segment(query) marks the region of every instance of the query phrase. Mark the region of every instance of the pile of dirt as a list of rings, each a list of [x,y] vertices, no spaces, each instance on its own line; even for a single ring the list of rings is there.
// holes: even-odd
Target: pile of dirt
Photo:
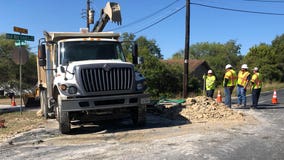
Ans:
[[[176,119],[182,119],[187,120],[191,122],[195,122],[218,121],[228,120],[235,121],[244,121],[245,119],[245,115],[241,112],[235,111],[227,107],[227,106],[222,103],[217,103],[214,99],[207,97],[203,96],[199,96],[197,97],[191,98],[187,98],[185,103],[181,105],[164,105],[162,111],[160,107],[160,109],[165,117],[175,120]]]

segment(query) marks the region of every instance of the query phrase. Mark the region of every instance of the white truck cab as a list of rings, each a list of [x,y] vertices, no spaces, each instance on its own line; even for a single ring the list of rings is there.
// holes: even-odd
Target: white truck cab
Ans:
[[[146,90],[145,79],[139,72],[135,71],[134,64],[127,62],[121,46],[121,42],[118,39],[120,34],[109,32],[44,32],[45,38],[40,40],[38,58],[38,83],[40,90],[40,102],[43,115],[47,118],[56,118],[59,123],[59,130],[63,133],[69,133],[71,129],[71,125],[74,121],[82,123],[91,122],[98,120],[117,117],[122,113],[130,113],[134,123],[138,125],[144,125],[146,120],[146,106],[150,101],[149,96],[143,93]],[[132,55],[135,63],[137,62],[137,45],[132,45],[134,46]]]

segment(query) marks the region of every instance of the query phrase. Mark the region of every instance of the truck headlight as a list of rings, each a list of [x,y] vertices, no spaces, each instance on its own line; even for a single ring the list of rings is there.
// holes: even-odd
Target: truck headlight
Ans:
[[[138,90],[142,90],[143,88],[143,83],[137,83],[136,89]]]
[[[72,86],[68,87],[68,93],[71,94],[76,94],[77,92],[77,88],[75,86]]]
[[[141,91],[145,90],[146,86],[146,82],[144,81],[139,81],[141,82],[137,82],[136,89],[137,91]]]
[[[62,91],[66,91],[67,87],[67,85],[63,84],[62,85],[61,83],[60,88]]]

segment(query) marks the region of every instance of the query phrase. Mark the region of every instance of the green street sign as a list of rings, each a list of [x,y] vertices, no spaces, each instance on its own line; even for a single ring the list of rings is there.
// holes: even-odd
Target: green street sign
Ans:
[[[27,35],[15,34],[6,33],[6,38],[8,39],[21,40],[30,41],[34,41],[34,36]]]
[[[19,41],[21,40],[16,40],[15,42],[15,46],[27,45],[27,42],[23,40]]]

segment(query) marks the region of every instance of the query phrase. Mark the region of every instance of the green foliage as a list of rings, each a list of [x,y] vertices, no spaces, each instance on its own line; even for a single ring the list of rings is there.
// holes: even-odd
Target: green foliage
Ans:
[[[145,37],[141,36],[135,40],[138,45],[139,56],[144,58],[144,63],[136,67],[146,78],[148,87],[147,92],[153,97],[172,97],[178,95],[182,90],[182,74],[180,66],[176,65],[177,66],[170,66],[161,61],[162,57],[163,57],[160,52],[160,48],[157,45],[155,40],[149,40]],[[128,61],[132,59],[131,54],[131,45],[123,42],[123,48],[125,52]],[[135,36],[133,34],[123,33],[122,35],[123,41],[134,41]]]
[[[181,50],[173,54],[172,59],[183,59],[184,57],[184,50]]]
[[[277,55],[275,51],[279,49],[277,48],[275,48],[269,45],[262,43],[257,46],[252,47],[244,58],[243,61],[243,62],[248,64],[252,67],[250,68],[257,67],[258,67],[260,71],[263,75],[264,80],[270,81],[283,81],[283,67],[280,66],[284,63],[280,63],[278,62],[281,56]]]
[[[19,72],[19,65],[16,65],[13,61],[11,57],[11,52],[15,49],[14,40],[9,40],[5,38],[5,35],[0,35],[0,57],[1,55],[0,64],[0,85],[4,85],[8,84],[12,88],[18,88],[19,86],[19,81],[20,77]],[[32,87],[36,84],[37,78],[36,59],[36,55],[30,53],[28,62],[26,64],[22,65],[22,85],[23,89]],[[29,46],[23,46],[27,48]]]
[[[182,89],[182,75],[180,71],[182,69],[178,67],[180,66],[170,66],[165,64],[167,63],[162,62],[158,59],[152,55],[148,54],[149,55],[145,55],[145,63],[141,65],[141,67],[140,71],[147,79],[148,90],[146,91],[154,97],[164,97],[164,96],[168,97],[172,97],[180,93]]]
[[[190,59],[196,59],[205,60],[214,72],[214,73],[219,81],[216,82],[220,85],[223,78],[224,70],[224,66],[225,68],[226,64],[230,64],[235,67],[239,66],[240,60],[241,62],[242,57],[240,54],[240,45],[235,42],[234,40],[230,40],[224,44],[218,43],[211,43],[207,42],[197,43],[190,46],[190,53],[189,55]],[[173,55],[172,59],[179,59],[184,57],[184,51],[182,50]]]
[[[162,59],[163,57],[162,53],[161,55],[161,51],[160,49],[156,43],[156,41],[152,39],[153,40],[147,40],[147,38],[143,36],[140,37],[136,40],[138,45],[144,47],[140,47],[139,50],[139,54],[140,52],[142,56],[149,54],[154,56],[159,59]],[[141,52],[140,50],[141,48]]]
[[[125,54],[127,61],[131,62],[132,60],[132,42],[134,41],[135,37],[135,36],[136,35],[132,34],[126,32],[122,34],[121,38],[123,42],[122,45],[123,50]]]

